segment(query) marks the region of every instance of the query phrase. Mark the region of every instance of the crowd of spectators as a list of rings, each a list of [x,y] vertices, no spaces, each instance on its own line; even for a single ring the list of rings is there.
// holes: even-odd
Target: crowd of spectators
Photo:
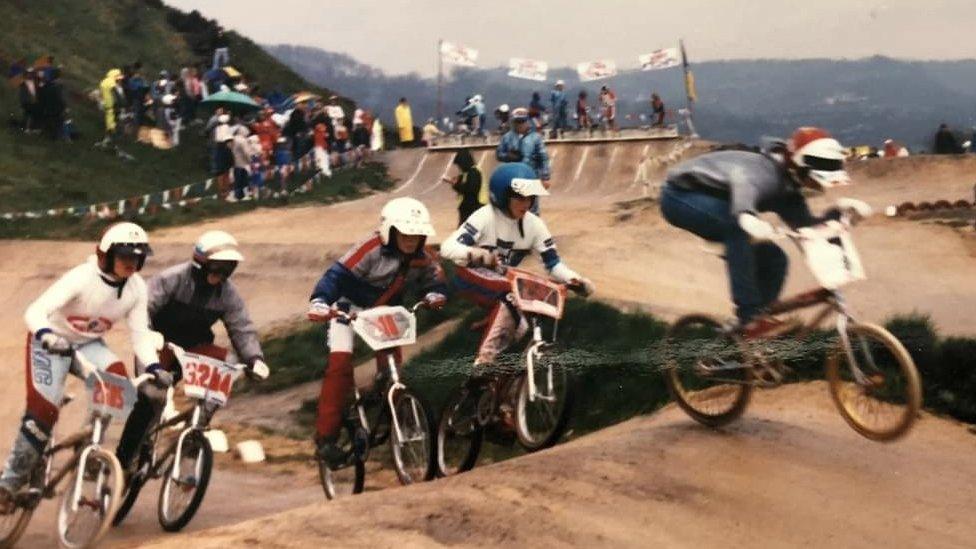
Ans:
[[[11,120],[12,125],[29,134],[42,134],[51,140],[65,140],[69,141],[78,137],[77,132],[69,118],[64,88],[61,82],[61,68],[55,65],[53,56],[45,56],[28,66],[25,60],[18,60],[11,65],[8,77],[16,87],[21,114],[20,118]]]

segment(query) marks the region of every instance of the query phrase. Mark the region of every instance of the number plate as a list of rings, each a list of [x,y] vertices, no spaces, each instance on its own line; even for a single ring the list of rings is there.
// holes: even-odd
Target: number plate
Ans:
[[[358,335],[374,350],[379,350],[413,344],[416,339],[416,316],[403,306],[381,306],[359,312],[351,325]]]
[[[805,257],[808,267],[821,286],[828,289],[836,289],[855,281],[867,279],[858,253],[849,232],[836,221],[832,221],[827,223],[824,229],[831,237],[835,238],[835,243],[819,234],[816,228],[805,228],[800,231],[811,238],[800,240],[800,245]]]
[[[183,378],[182,382],[184,394],[191,398],[202,400],[209,404],[223,407],[229,400],[233,384],[242,372],[240,368],[211,357],[188,352],[184,352],[180,360],[183,373]]]
[[[99,413],[104,416],[109,416],[116,420],[123,420],[127,418],[137,398],[137,392],[131,381],[126,377],[103,371],[97,374],[93,373],[89,375],[85,382],[90,397],[89,406],[90,411]]]

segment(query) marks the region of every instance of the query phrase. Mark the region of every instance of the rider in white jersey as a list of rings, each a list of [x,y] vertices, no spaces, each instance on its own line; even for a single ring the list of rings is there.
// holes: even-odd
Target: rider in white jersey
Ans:
[[[157,376],[157,383],[167,385],[172,382],[171,376],[159,367],[155,338],[148,326],[146,284],[138,273],[151,251],[145,231],[135,223],[114,224],[103,235],[96,247],[96,255],[66,273],[29,306],[24,316],[28,329],[26,352],[27,404],[21,425],[0,479],[0,514],[9,512],[13,495],[21,488],[40,458],[57,419],[68,372],[77,370],[70,352],[73,347],[99,369],[126,376],[125,365],[106,345],[102,338],[117,322],[125,321],[128,326],[135,355],[144,364],[148,364],[146,371]]]
[[[456,282],[460,291],[475,302],[492,308],[475,364],[480,366],[493,363],[499,353],[509,346],[519,335],[520,316],[505,298],[511,288],[507,279],[493,269],[497,264],[515,267],[533,251],[539,254],[550,275],[557,281],[581,286],[587,295],[594,291],[593,283],[576,273],[560,259],[550,232],[542,219],[529,211],[538,196],[549,194],[530,166],[519,163],[506,163],[496,168],[489,181],[490,204],[477,210],[451,235],[441,245],[441,256],[467,267],[458,269]]]

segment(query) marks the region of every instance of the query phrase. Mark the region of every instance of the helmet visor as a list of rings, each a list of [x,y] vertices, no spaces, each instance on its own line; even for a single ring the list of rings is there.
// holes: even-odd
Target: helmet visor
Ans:
[[[548,191],[539,179],[531,179],[513,178],[511,185],[512,192],[517,195],[528,197],[531,196],[548,196],[549,192]]]
[[[843,169],[843,159],[832,159],[809,155],[803,155],[803,161],[804,165],[812,170],[825,172],[842,171]]]
[[[132,258],[144,258],[152,255],[153,253],[151,247],[145,243],[118,243],[112,245],[111,250],[115,257]]]
[[[204,267],[206,273],[221,276],[225,278],[229,278],[237,268],[238,262],[236,261],[210,260],[206,263]]]
[[[808,171],[808,177],[818,184],[823,188],[830,188],[835,186],[846,185],[850,184],[850,178],[846,171],[842,170],[827,171],[812,169]]]

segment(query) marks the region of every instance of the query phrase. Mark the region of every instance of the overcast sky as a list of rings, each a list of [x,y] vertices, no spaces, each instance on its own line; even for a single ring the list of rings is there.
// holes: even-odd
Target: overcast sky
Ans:
[[[610,58],[622,69],[637,67],[637,55],[675,44],[679,37],[684,37],[690,60],[757,58],[856,58],[878,54],[909,59],[955,59],[976,57],[976,0],[483,0],[476,2],[454,0],[164,0],[169,4],[188,11],[194,9],[259,42],[306,45],[345,53],[392,74],[416,71],[427,76],[436,73],[436,44],[438,37],[479,49],[479,66],[507,65],[508,57],[525,57],[547,61],[552,66],[575,66],[576,62]]]

